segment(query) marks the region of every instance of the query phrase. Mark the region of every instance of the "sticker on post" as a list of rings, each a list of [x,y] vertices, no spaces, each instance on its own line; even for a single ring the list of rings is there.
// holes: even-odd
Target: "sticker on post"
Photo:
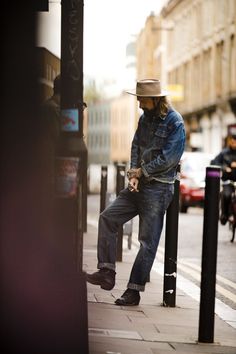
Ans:
[[[61,130],[65,132],[65,131],[70,132],[74,132],[79,130],[79,116],[78,109],[63,109],[61,112]]]
[[[79,162],[79,158],[71,157],[57,157],[56,160],[56,186],[55,184],[56,191],[55,191],[57,196],[66,197],[76,197],[77,193],[78,184]]]

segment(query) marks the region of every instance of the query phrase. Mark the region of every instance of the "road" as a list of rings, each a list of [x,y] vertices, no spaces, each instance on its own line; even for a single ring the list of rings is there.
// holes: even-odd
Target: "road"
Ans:
[[[179,214],[178,252],[178,272],[191,279],[195,283],[200,286],[199,277],[200,279],[202,248],[203,226],[203,220],[204,210],[199,208],[189,208],[188,213],[186,214]],[[236,242],[232,243],[230,241],[231,234],[228,225],[223,226],[218,222],[218,239],[217,262],[217,277],[216,294],[217,298],[236,310]],[[162,240],[162,245],[164,244],[164,240]]]
[[[188,279],[192,283],[196,285],[200,288],[201,260],[203,227],[203,220],[204,210],[200,208],[189,208],[187,214],[179,213],[178,245],[177,276],[178,281],[178,275]],[[217,274],[216,297],[218,299],[231,308],[236,310],[236,240],[233,244],[229,241],[231,236],[228,225],[222,226],[219,222],[218,227],[218,241],[217,264]],[[89,218],[96,218],[98,215],[100,199],[99,195],[88,195],[88,208]],[[157,260],[160,262],[164,252],[165,234],[165,228],[164,226],[157,256]],[[132,248],[137,247],[138,221],[137,216],[133,221],[133,237],[132,235],[133,244]]]

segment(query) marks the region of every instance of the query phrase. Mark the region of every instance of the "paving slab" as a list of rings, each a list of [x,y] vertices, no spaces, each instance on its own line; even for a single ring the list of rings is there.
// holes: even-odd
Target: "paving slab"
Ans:
[[[126,250],[123,254],[123,261],[117,263],[117,279],[115,287],[110,291],[105,291],[95,285],[87,284],[89,336],[89,354],[189,354],[193,354],[197,353],[202,354],[236,354],[236,329],[231,326],[216,315],[215,316],[215,343],[198,343],[199,303],[181,290],[177,288],[176,303],[176,307],[172,308],[163,306],[163,279],[161,275],[156,272],[152,272],[150,278],[150,282],[147,283],[145,292],[141,294],[141,300],[139,306],[117,306],[113,303],[117,297],[121,296],[126,287],[129,275],[134,259],[134,253],[130,250]],[[96,251],[97,231],[95,227],[89,226],[87,234],[84,237],[84,259],[83,264],[84,270],[90,273],[96,271],[97,263]]]
[[[162,354],[176,354],[175,349],[167,343],[155,343],[143,341],[138,341],[127,339],[113,338],[98,336],[93,335],[89,342],[89,353],[94,354],[151,354],[155,353]]]

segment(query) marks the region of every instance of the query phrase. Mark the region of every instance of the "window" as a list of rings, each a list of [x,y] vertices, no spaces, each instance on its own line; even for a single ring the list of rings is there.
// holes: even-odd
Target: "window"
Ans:
[[[236,50],[235,45],[236,45],[235,41],[235,37],[233,34],[230,39],[230,58],[229,56],[230,64],[229,68],[230,86],[230,90],[231,92],[236,91]]]
[[[219,97],[222,95],[223,77],[222,78],[223,72],[223,60],[224,42],[222,41],[216,45],[216,69],[215,76],[216,92],[216,96]]]

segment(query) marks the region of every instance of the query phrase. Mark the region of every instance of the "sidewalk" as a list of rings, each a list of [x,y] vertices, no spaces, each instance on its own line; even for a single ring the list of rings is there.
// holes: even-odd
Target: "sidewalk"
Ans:
[[[159,273],[152,271],[150,277],[151,282],[146,285],[146,292],[140,293],[141,299],[139,306],[125,307],[114,305],[114,300],[121,295],[126,288],[129,275],[137,249],[133,245],[131,250],[128,250],[125,236],[123,251],[123,261],[117,263],[117,275],[115,287],[110,291],[103,290],[99,287],[87,283],[88,305],[89,349],[89,354],[179,354],[205,353],[230,354],[236,354],[236,330],[215,314],[215,325],[214,344],[197,343],[198,337],[199,303],[177,288],[176,308],[167,308],[162,306],[163,296],[163,278]],[[89,273],[96,271],[97,261],[97,253],[96,249],[97,241],[97,221],[93,213],[93,218],[88,218],[88,229],[84,236],[84,271]]]

